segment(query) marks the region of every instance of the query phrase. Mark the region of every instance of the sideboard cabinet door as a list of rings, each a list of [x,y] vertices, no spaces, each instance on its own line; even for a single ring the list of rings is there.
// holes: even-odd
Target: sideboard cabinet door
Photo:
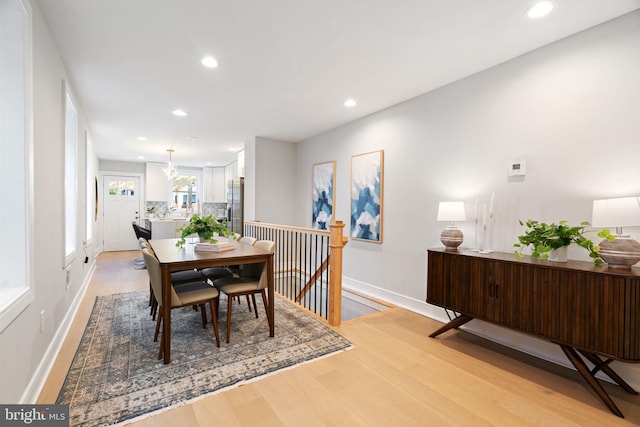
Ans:
[[[486,268],[485,264],[480,260],[464,257],[460,257],[450,253],[435,253],[428,256],[428,277],[427,302],[476,317],[484,317],[485,306],[487,302],[484,297],[484,279]]]

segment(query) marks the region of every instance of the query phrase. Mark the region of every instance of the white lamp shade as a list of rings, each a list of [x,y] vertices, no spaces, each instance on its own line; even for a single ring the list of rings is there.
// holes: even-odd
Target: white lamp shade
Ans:
[[[462,221],[466,220],[464,202],[440,202],[438,210],[437,221]]]
[[[640,225],[640,196],[636,197],[629,197],[609,199],[594,200],[593,205],[592,222],[592,226],[597,227],[621,227],[636,226]]]

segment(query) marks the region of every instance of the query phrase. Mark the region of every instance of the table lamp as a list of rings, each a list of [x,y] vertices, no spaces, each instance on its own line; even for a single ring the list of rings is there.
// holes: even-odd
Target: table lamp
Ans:
[[[615,239],[612,241],[604,240],[599,244],[600,248],[599,256],[607,263],[610,268],[630,269],[632,265],[640,261],[640,243],[631,238],[629,234],[623,234],[622,227],[636,226],[640,225],[640,196],[636,197],[629,197],[609,199],[593,200],[592,226],[597,227],[615,227],[616,231],[614,235]]]
[[[463,241],[463,233],[454,225],[454,221],[464,221],[466,218],[464,204],[463,202],[440,202],[438,210],[437,221],[449,221],[450,223],[442,232],[440,238],[441,241],[444,245],[446,250],[457,250],[457,248]]]

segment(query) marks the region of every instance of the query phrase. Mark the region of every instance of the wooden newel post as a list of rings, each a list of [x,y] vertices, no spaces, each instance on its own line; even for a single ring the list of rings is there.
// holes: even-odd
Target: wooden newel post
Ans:
[[[329,293],[329,302],[328,321],[330,325],[337,326],[341,324],[341,306],[342,284],[342,249],[348,241],[348,238],[343,236],[343,230],[345,226],[343,221],[335,221],[329,225],[330,229],[330,246],[329,261],[330,274]]]

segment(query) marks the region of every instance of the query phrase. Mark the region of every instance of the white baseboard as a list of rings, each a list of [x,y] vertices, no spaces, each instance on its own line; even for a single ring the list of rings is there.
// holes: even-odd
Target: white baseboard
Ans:
[[[538,338],[487,322],[478,320],[465,324],[460,328],[475,335],[547,361],[575,370],[558,345]],[[343,276],[343,288],[395,305],[444,323],[450,321],[444,309],[412,298],[353,279]],[[640,389],[640,366],[617,362],[613,362],[613,368],[636,390]],[[600,371],[596,376],[600,379],[614,383],[609,377]],[[433,331],[425,331],[426,336]],[[591,366],[587,361],[587,366]]]
[[[90,266],[89,271],[84,280],[79,291],[76,295],[63,320],[58,328],[45,353],[24,392],[20,400],[19,404],[34,404],[37,400],[48,377],[66,336],[67,335],[87,289],[96,267],[95,257]]]

